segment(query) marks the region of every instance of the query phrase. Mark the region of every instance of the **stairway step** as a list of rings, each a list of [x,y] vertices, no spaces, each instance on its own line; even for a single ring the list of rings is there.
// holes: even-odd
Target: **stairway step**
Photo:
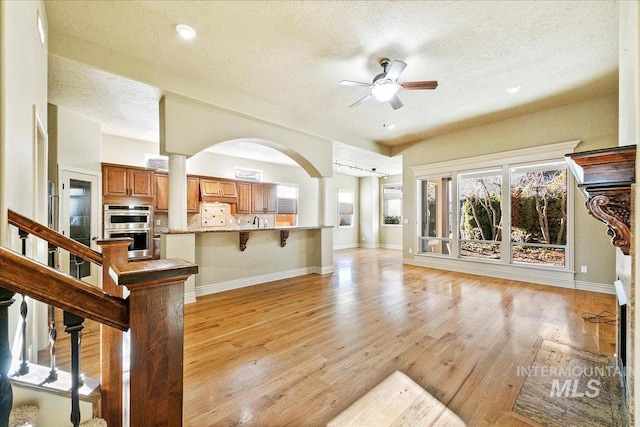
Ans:
[[[71,375],[69,372],[58,370],[58,379],[54,382],[47,382],[47,378],[49,374],[50,368],[44,366],[32,364],[29,365],[29,373],[20,376],[16,375],[22,361],[13,359],[9,374],[12,386],[19,387],[52,393],[64,397],[70,397],[71,381]],[[79,389],[80,400],[92,403],[94,407],[99,406],[101,398],[101,391],[99,381],[89,378],[84,378],[84,385]]]

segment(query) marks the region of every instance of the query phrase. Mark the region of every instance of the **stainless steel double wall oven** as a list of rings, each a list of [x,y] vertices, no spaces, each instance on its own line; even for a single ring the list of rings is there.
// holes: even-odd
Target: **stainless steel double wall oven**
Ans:
[[[104,239],[127,237],[134,239],[132,243],[129,247],[128,254],[129,259],[135,259],[148,258],[152,257],[152,233],[153,207],[150,205],[104,205]]]

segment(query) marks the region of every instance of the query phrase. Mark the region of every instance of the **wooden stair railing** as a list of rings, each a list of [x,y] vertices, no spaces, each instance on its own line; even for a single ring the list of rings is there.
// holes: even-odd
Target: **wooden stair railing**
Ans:
[[[45,226],[31,219],[11,210],[8,210],[8,223],[17,227],[27,233],[47,241],[61,249],[63,249],[97,265],[101,266],[103,263],[101,254],[80,243]]]
[[[120,330],[131,330],[130,422],[132,426],[182,426],[183,376],[183,317],[184,281],[198,270],[198,266],[183,260],[156,260],[114,265],[110,269],[110,275],[119,286],[127,286],[130,292],[128,299],[119,298],[0,246],[0,322],[6,318],[12,294],[18,292],[45,303],[57,306],[75,315],[91,319]],[[6,364],[11,358],[8,342],[0,342],[0,388],[8,382]],[[1,388],[0,411],[5,410],[6,400],[10,398],[11,392]]]
[[[7,312],[15,291],[66,310],[73,314],[101,322],[101,360],[102,416],[109,425],[122,425],[123,399],[122,331],[131,325],[131,373],[130,382],[131,408],[130,413],[131,425],[182,425],[183,288],[185,279],[198,271],[198,266],[182,260],[147,261],[128,263],[127,252],[131,239],[109,239],[96,242],[102,247],[102,254],[9,209],[8,222],[20,230],[33,235],[102,267],[102,291],[3,248],[0,252],[0,326],[4,325],[1,312]],[[65,288],[63,292],[52,291],[61,301],[46,299],[49,279]],[[5,377],[4,363],[6,359],[2,342],[0,342],[0,390]],[[126,300],[122,298],[122,285],[129,287],[130,295]],[[87,307],[76,302],[84,294],[88,295]],[[6,396],[0,397],[0,414],[2,414]],[[122,318],[122,305],[126,308],[127,318]],[[13,259],[13,264],[4,262],[5,257]],[[98,300],[103,300],[106,307],[100,307]],[[4,286],[6,275],[10,284]],[[31,284],[37,284],[35,290],[31,289]]]
[[[102,248],[102,254],[25,216],[8,209],[8,223],[18,228],[20,235],[29,234],[46,241],[57,248],[65,250],[90,262],[102,267],[102,289],[111,295],[122,297],[123,293],[121,289],[114,284],[108,273],[109,267],[114,263],[127,263],[127,249],[132,240],[128,238],[101,240],[97,242]],[[122,343],[123,337],[121,331],[101,325],[100,351],[101,355],[101,398],[102,417],[111,425],[122,425],[123,401],[123,369],[122,358],[123,352]],[[53,356],[49,380],[55,380],[55,360]],[[50,338],[55,338],[56,330],[52,330],[53,334]],[[55,352],[53,346],[51,351]]]

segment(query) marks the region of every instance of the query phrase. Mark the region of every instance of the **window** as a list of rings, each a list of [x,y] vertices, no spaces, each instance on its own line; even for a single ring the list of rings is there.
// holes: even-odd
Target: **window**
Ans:
[[[566,165],[562,163],[554,164],[519,167],[512,168],[510,172],[511,224],[511,231],[510,235],[512,258],[514,263],[523,263],[564,267],[567,241],[567,174]]]
[[[502,179],[500,169],[459,175],[458,187],[460,256],[489,259],[500,259],[500,245],[502,238],[502,206],[501,201]]]
[[[573,273],[573,263],[571,253],[573,249],[573,182],[563,158],[564,154],[572,152],[579,141],[561,143],[483,156],[470,159],[460,159],[412,168],[417,180],[416,194],[418,211],[417,253],[429,256],[446,256],[451,260],[433,259],[424,263],[442,266],[446,263],[464,261],[502,263],[501,275],[507,265],[511,268],[530,267],[558,270]]]
[[[402,184],[384,184],[382,190],[382,217],[384,225],[398,225],[402,224],[402,206],[403,188]]]
[[[339,227],[352,227],[354,223],[353,224],[354,202],[354,195],[353,191],[347,190],[338,190],[338,203]]]
[[[451,254],[452,213],[451,196],[451,177],[447,176],[431,178],[421,181],[419,189],[421,204],[421,219],[420,252],[427,252],[447,255]]]
[[[293,226],[297,225],[297,215],[298,193],[298,186],[292,185],[279,184],[277,187],[277,203],[276,226]]]

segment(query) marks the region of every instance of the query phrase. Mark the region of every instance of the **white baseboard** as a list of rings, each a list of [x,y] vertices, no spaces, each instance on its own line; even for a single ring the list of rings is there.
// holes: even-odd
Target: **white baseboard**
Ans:
[[[403,247],[404,246],[400,245],[381,244],[380,243],[379,248],[380,248],[396,250],[403,250]]]
[[[348,249],[357,248],[360,246],[356,243],[352,244],[350,244],[333,246],[333,250],[337,250]]]
[[[375,249],[379,248],[379,245],[377,244],[370,244],[362,243],[364,244],[359,244],[359,246],[357,247],[371,249]]]
[[[616,294],[614,284],[605,284],[589,282],[581,281],[575,281],[576,289],[589,291],[602,293],[609,294]]]
[[[448,259],[443,257],[416,257],[412,258],[403,258],[403,263],[413,265],[484,276],[493,277],[510,280],[575,289],[576,287],[572,272],[535,269],[510,265]]]
[[[196,286],[196,296],[202,296],[226,291],[270,282],[280,280],[311,274],[327,274],[333,272],[333,265],[326,267],[306,267],[290,270],[262,275],[238,279],[222,282]]]
[[[196,303],[196,293],[194,292],[187,292],[189,293],[185,293],[184,300],[184,304]]]

